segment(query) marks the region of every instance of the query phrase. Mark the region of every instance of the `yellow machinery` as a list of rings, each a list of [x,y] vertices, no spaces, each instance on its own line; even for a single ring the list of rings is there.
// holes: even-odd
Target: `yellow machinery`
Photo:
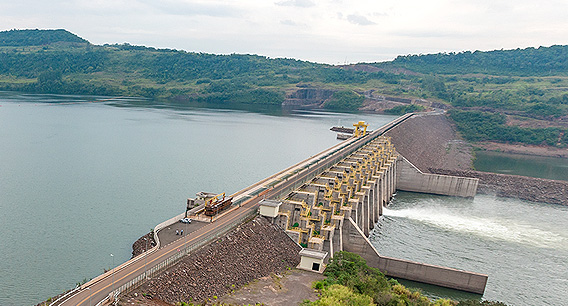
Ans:
[[[220,193],[208,200],[208,204],[210,205],[216,202],[219,202],[224,200],[225,198],[225,193]],[[222,198],[218,198],[220,197],[222,196]]]
[[[352,136],[356,137],[365,136],[368,125],[364,121],[360,121],[357,123],[352,125],[356,128],[355,129]],[[360,129],[363,128],[363,130]]]

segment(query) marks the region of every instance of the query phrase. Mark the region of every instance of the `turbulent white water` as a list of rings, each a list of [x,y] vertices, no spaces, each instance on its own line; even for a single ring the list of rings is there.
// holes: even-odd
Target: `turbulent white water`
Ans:
[[[384,255],[487,274],[489,278],[483,299],[502,301],[510,305],[563,305],[568,298],[568,232],[565,227],[568,216],[568,207],[564,206],[533,203],[512,199],[497,198],[492,196],[478,195],[473,199],[468,199],[399,192],[371,234],[370,239],[380,253]],[[436,297],[454,295],[438,288],[426,287],[426,293]]]
[[[524,223],[520,220],[462,214],[461,212],[449,210],[443,207],[415,207],[401,210],[387,209],[384,210],[384,215],[391,217],[406,218],[424,223],[444,230],[453,231],[469,234],[482,236],[489,239],[499,240],[545,248],[551,248],[564,247],[568,238],[560,233],[542,229],[530,223]]]

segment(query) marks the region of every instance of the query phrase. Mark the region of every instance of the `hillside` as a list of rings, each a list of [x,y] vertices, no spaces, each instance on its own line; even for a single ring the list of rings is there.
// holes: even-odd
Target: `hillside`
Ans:
[[[33,30],[29,29],[30,30],[13,30],[0,32],[0,46],[8,46],[12,47],[25,46],[36,46],[52,44],[60,42],[73,43],[87,43],[89,42],[63,29],[51,30],[41,30],[37,29]]]
[[[65,30],[11,30],[0,32],[0,89],[36,93],[144,96],[180,105],[192,103],[253,104],[282,105],[297,107],[320,107],[341,110],[363,110],[399,114],[431,108],[454,109],[450,114],[460,132],[470,141],[488,141],[562,147],[568,146],[568,46],[560,46],[481,52],[401,56],[390,62],[341,66],[326,65],[285,58],[272,59],[263,56],[242,54],[219,55],[135,46],[129,44],[95,45]]]

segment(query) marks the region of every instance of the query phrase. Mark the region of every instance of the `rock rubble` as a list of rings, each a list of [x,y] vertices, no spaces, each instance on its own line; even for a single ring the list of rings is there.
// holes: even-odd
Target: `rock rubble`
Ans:
[[[131,258],[133,258],[146,251],[146,246],[148,250],[149,249],[150,249],[156,245],[156,243],[154,239],[154,235],[153,231],[152,231],[147,234],[141,237],[136,241],[133,243],[132,248],[133,249]],[[146,237],[147,241],[143,239],[145,239]]]
[[[470,169],[472,165],[473,157],[471,145],[459,139],[454,128],[443,114],[423,115],[416,115],[402,123],[386,133],[390,138],[397,151],[423,172],[428,172],[428,168],[451,169]]]
[[[191,254],[174,266],[160,275],[152,279],[130,294],[126,298],[142,295],[173,304],[180,302],[204,302],[216,296],[221,296],[254,280],[275,273],[280,273],[288,268],[298,266],[300,259],[299,252],[301,247],[292,241],[282,230],[271,224],[262,217],[258,217],[253,220],[236,228],[221,239]]]

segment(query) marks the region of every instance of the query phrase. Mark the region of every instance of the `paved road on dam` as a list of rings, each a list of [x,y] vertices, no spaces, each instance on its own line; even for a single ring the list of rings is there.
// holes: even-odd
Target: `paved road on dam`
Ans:
[[[79,306],[94,305],[108,298],[109,294],[121,286],[142,275],[148,270],[162,263],[167,259],[174,256],[187,247],[202,241],[210,239],[237,222],[250,215],[257,210],[258,202],[264,198],[279,197],[288,193],[293,189],[329,167],[342,158],[399,123],[411,116],[407,114],[387,124],[364,137],[348,139],[326,150],[263,180],[234,194],[234,201],[241,204],[234,207],[205,226],[173,242],[154,251],[149,251],[123,264],[85,284],[52,305]]]

